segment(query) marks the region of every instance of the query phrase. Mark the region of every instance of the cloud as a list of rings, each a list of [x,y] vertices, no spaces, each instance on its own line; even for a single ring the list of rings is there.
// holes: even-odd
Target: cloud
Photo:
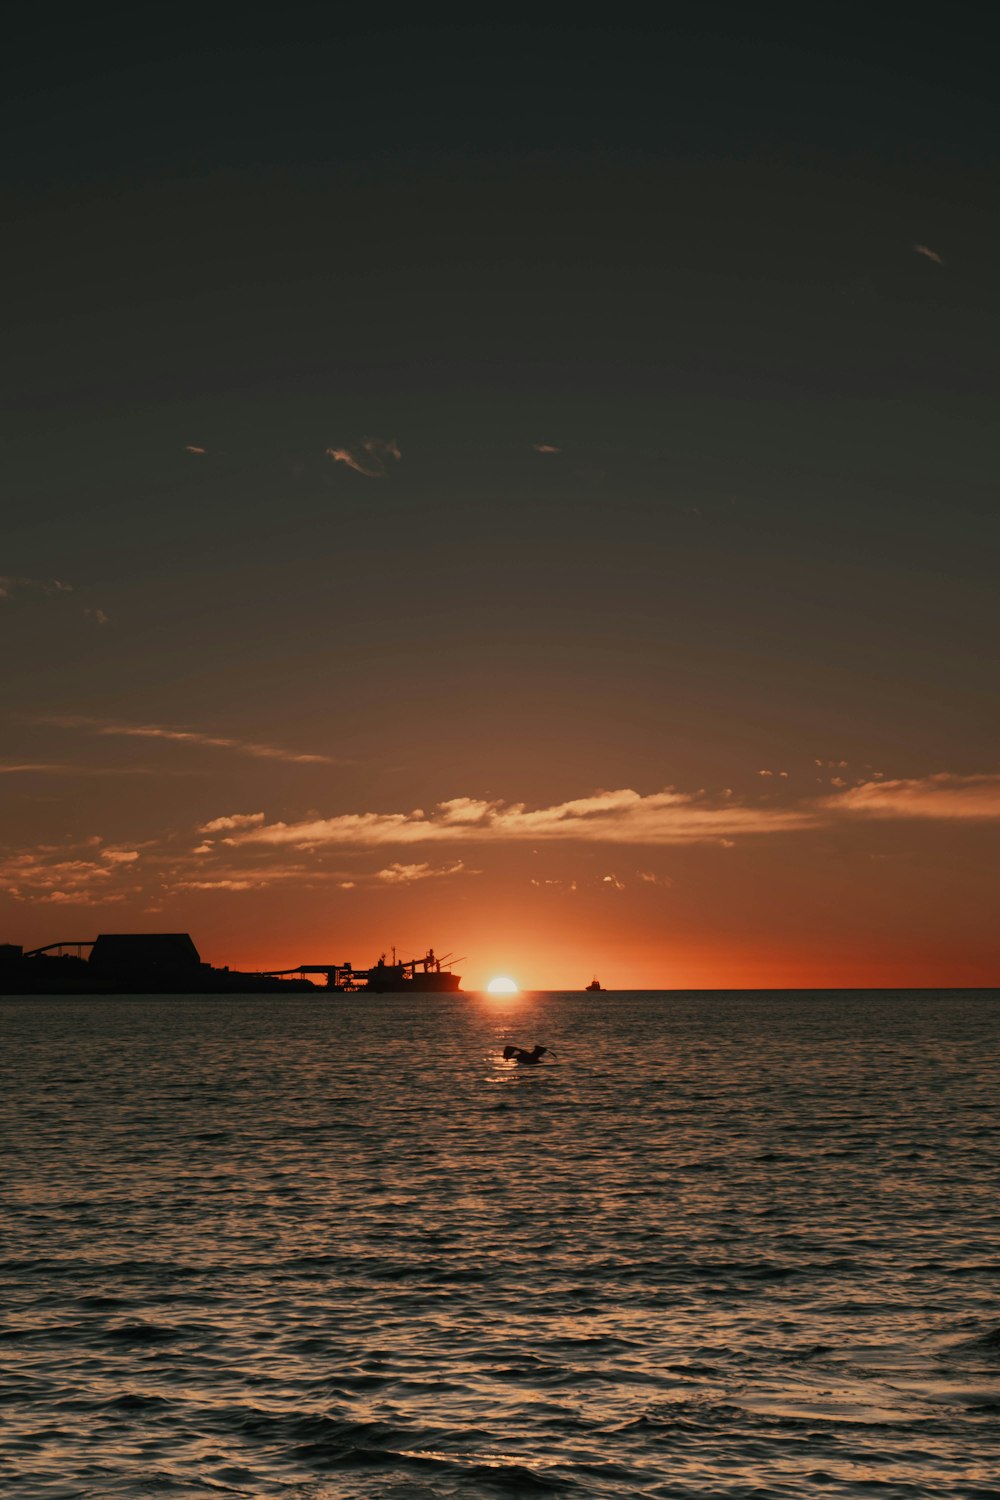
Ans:
[[[99,859],[79,857],[82,851],[93,852],[93,840],[87,840],[81,845],[46,846],[0,855],[0,888],[18,901],[52,904],[69,903],[97,905],[124,899],[127,894],[136,889],[133,872],[139,851],[104,850]]]
[[[185,451],[193,455],[204,455],[207,451],[204,447],[192,444],[187,444],[185,447]]]
[[[99,608],[85,608],[83,611],[84,615],[92,619],[99,625],[104,626],[110,624],[110,618],[104,610]]]
[[[937,773],[923,778],[868,781],[820,801],[818,806],[833,813],[880,819],[991,820],[1000,818],[1000,774],[960,776],[947,773]]]
[[[370,439],[366,438],[354,449],[343,447],[329,447],[324,452],[335,462],[343,463],[348,467],[365,477],[380,478],[385,476],[388,458],[398,461],[402,458],[400,450],[395,440]]]
[[[515,804],[461,797],[440,803],[430,816],[419,809],[409,813],[350,813],[291,824],[277,822],[236,833],[232,842],[309,847],[328,845],[371,847],[462,840],[471,842],[535,840],[661,844],[716,842],[722,836],[781,832],[816,826],[819,819],[813,808],[781,809],[741,806],[730,801],[716,806],[700,796],[669,789],[645,796],[631,789],[620,789],[537,809]]]
[[[403,884],[425,879],[450,876],[465,872],[465,866],[461,860],[449,866],[434,868],[429,863],[409,864],[396,863],[376,872],[375,879],[380,882],[390,884]],[[471,871],[467,873],[478,873]]]
[[[922,256],[928,259],[934,263],[943,266],[944,262],[941,256],[936,252],[925,245],[916,243],[913,247],[914,253]]]
[[[204,891],[223,890],[239,892],[263,888],[267,883],[265,879],[245,877],[238,878],[225,877],[213,880],[194,880],[178,881],[172,889],[186,891]]]
[[[41,592],[47,594],[72,593],[72,586],[57,579],[38,579],[29,577],[9,575],[0,575],[0,599],[8,599],[19,593]]]
[[[615,874],[609,874],[602,877],[602,883],[611,886],[614,890],[621,891],[627,888],[625,885]]]
[[[334,758],[325,755],[296,752],[282,748],[189,730],[181,730],[161,725],[132,725],[105,721],[85,716],[47,716],[34,721],[69,729],[77,728],[99,735],[162,740],[212,748],[225,749],[255,758],[269,759],[296,764],[335,764]]]
[[[36,898],[37,904],[72,904],[92,907],[122,902],[125,898],[124,893],[110,893],[98,896],[84,891],[67,891],[57,890]]]
[[[484,808],[489,805],[475,799],[461,797],[448,800],[438,804],[438,812],[443,823],[449,826],[475,824],[481,820]]]
[[[328,876],[300,865],[267,866],[245,869],[228,866],[205,869],[204,862],[199,862],[201,866],[197,873],[188,874],[182,867],[166,874],[165,885],[171,891],[201,891],[224,890],[239,892],[262,889],[282,881],[293,880],[304,887],[318,880],[335,878],[332,871]]]
[[[533,448],[537,453],[550,455],[559,453],[563,450],[556,446],[548,443],[534,443]]]
[[[218,817],[200,826],[198,831],[202,833],[213,833],[256,826],[265,822],[265,815],[262,811],[257,813],[237,814]]]
[[[22,762],[18,763],[0,763],[0,775],[27,774],[63,775],[113,774],[111,768],[86,768],[64,763],[42,762]]]
[[[120,767],[107,766],[79,765],[69,763],[35,762],[5,763],[0,762],[0,775],[21,774],[31,774],[77,776],[161,775],[165,773],[154,767],[132,766]],[[176,775],[189,774],[182,772],[172,771],[165,774]]]

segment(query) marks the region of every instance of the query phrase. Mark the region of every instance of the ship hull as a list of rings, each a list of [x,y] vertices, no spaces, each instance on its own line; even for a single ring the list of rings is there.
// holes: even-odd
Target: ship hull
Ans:
[[[367,983],[357,993],[404,994],[416,993],[427,994],[448,994],[460,992],[460,976],[450,972],[432,973],[418,973],[410,977],[389,977],[374,979],[371,974]]]

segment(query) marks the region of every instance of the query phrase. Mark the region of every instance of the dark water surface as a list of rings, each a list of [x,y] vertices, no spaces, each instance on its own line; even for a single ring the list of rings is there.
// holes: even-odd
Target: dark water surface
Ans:
[[[19,1497],[333,1497],[662,1496],[1000,1496],[1000,1193],[1000,998],[995,992],[821,993],[450,997],[3,1000],[0,1118],[4,1133],[0,1425],[3,1493]],[[506,1041],[549,1043],[557,1057],[537,1069],[517,1069],[500,1058]]]

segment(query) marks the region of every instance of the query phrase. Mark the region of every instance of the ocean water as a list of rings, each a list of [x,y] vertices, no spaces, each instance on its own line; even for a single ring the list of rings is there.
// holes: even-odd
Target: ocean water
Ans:
[[[1,1001],[0,1122],[3,1129],[0,1367],[0,1489],[18,1500],[221,1496],[417,1500],[511,1496],[1000,1496],[1000,1120],[1000,996],[994,992],[818,992],[416,998],[36,999]],[[541,1041],[555,1053],[530,1070],[503,1062],[504,1043]]]

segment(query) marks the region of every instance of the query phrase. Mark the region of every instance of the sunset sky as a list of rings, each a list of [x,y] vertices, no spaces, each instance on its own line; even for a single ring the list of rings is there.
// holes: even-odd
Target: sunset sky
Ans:
[[[997,507],[998,294],[994,79],[985,40],[958,26],[853,26],[845,12],[773,24],[745,7],[710,7],[651,26],[341,24],[336,9],[291,6],[234,28],[109,7],[52,33],[23,20],[8,130],[15,154],[8,193],[0,628],[6,666],[0,716],[0,940],[32,945],[107,931],[187,930],[211,962],[260,967],[454,951],[467,989],[508,973],[525,987],[719,987],[998,984]]]

